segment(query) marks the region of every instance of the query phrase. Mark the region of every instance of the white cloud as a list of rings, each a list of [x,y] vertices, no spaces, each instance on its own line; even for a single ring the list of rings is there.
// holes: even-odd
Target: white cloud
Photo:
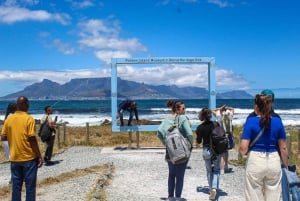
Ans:
[[[79,27],[81,31],[80,35],[81,37],[92,36],[107,35],[107,36],[111,35],[116,36],[119,34],[120,30],[119,22],[116,20],[107,20],[95,19],[91,19],[89,20],[83,21],[79,23],[78,24]]]
[[[30,10],[26,8],[22,8],[14,5],[12,6],[0,6],[0,23],[4,23],[11,24],[18,22],[25,21],[56,21],[64,25],[68,24],[70,20],[70,16],[68,14],[60,13],[56,13],[52,14],[46,11],[42,10]]]
[[[122,78],[127,80],[131,80],[142,83],[156,85],[167,85],[190,86],[194,85],[203,86],[207,86],[207,81],[203,82],[201,79],[199,84],[199,80],[195,81],[190,79],[195,77],[195,72],[199,72],[207,77],[207,68],[201,68],[193,66],[189,67],[180,66],[172,65],[164,65],[162,66],[148,67],[140,68],[136,68],[132,66],[126,66],[118,68],[118,75]]]
[[[50,33],[43,31],[45,32],[40,32],[38,35],[41,42],[45,47],[50,48],[54,48],[66,55],[69,55],[75,53],[75,49],[71,44],[64,42],[59,39],[53,39]]]
[[[105,50],[101,51],[96,51],[95,54],[98,59],[103,61],[107,64],[110,64],[111,62],[111,58],[127,58],[131,57],[130,53],[126,51],[108,51]]]
[[[105,71],[98,69],[82,69],[80,70],[63,70],[59,71],[47,70],[39,70],[17,71],[0,71],[0,81],[12,81],[19,82],[34,83],[42,81],[44,79],[48,79],[61,84],[65,83],[69,81],[74,78],[88,78],[99,77],[100,74],[102,78],[103,77],[107,77],[111,75],[106,71]]]
[[[104,49],[134,51],[144,51],[148,50],[141,44],[137,38],[121,39],[120,40],[119,35],[120,29],[118,21],[114,20],[107,21],[98,19],[92,19],[87,21],[79,23],[79,27],[81,31],[79,35],[80,37],[79,42],[83,47],[87,47],[97,49]]]
[[[53,43],[52,46],[56,48],[61,52],[64,54],[69,55],[69,54],[73,54],[75,51],[75,49],[69,46],[69,44],[64,43],[60,40],[59,39],[55,39],[54,41],[53,39]]]
[[[217,86],[224,88],[237,89],[243,89],[247,88],[248,84],[248,81],[244,79],[241,75],[236,74],[232,71],[223,69],[218,69],[216,72],[217,82]]]
[[[220,0],[208,0],[208,4],[209,3],[215,4],[222,8],[224,7],[228,7],[232,5],[226,1]]]
[[[73,7],[79,8],[83,9],[81,8],[86,8],[94,6],[94,5],[93,1],[89,0],[84,0],[82,1],[71,1]]]

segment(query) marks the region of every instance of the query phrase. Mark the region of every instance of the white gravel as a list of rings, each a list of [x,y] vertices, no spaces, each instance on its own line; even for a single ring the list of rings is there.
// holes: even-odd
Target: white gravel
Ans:
[[[68,172],[89,167],[96,165],[107,164],[113,164],[115,168],[112,179],[109,185],[105,187],[107,197],[106,201],[143,201],[164,200],[167,195],[167,181],[168,171],[167,164],[164,160],[164,154],[165,150],[161,148],[143,148],[137,149],[115,148],[83,147],[73,147],[60,154],[54,156],[53,160],[60,163],[50,166],[44,166],[38,170],[38,180]],[[43,188],[37,188],[37,201],[85,201],[87,196],[95,186],[100,176],[98,173],[93,173],[86,176],[69,180]],[[189,201],[204,200],[208,200],[208,192],[205,168],[202,158],[202,149],[193,149],[192,155],[188,165],[190,168],[186,170],[184,186],[182,197]],[[239,201],[244,200],[243,196],[244,176],[244,168],[241,167],[229,166],[233,171],[220,176],[220,182],[219,201]],[[10,176],[9,163],[4,163],[0,165],[0,187],[7,186]],[[234,151],[230,149],[230,159],[236,159],[238,154]]]

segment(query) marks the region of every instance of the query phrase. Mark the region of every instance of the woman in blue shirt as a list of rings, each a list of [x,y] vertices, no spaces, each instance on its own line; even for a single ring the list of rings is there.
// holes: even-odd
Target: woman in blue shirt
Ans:
[[[178,116],[179,122],[178,126],[180,131],[185,138],[193,145],[193,135],[189,120],[185,114],[185,104],[181,101],[173,101],[171,100],[167,102],[167,106],[172,108],[172,114],[168,115],[160,125],[157,132],[157,135],[161,142],[165,145],[165,138],[168,130],[174,123],[176,116]],[[168,163],[169,172],[168,179],[168,200],[173,200],[174,196],[174,190],[176,199],[178,199],[181,197],[184,181],[185,170],[187,165],[188,161],[180,164],[174,164],[168,160],[167,154],[166,159]]]
[[[278,116],[272,116],[272,97],[259,94],[255,96],[254,106],[254,110],[257,115],[255,116],[248,117],[244,126],[239,152],[243,155],[247,154],[249,150],[246,166],[245,189],[245,197],[246,201],[279,201],[281,194],[281,161],[282,159],[283,164],[287,169],[288,165],[288,158],[285,129],[281,120]],[[262,134],[250,149],[249,147],[250,143],[257,137],[262,128],[265,128]],[[281,159],[280,158],[278,151],[281,153]]]

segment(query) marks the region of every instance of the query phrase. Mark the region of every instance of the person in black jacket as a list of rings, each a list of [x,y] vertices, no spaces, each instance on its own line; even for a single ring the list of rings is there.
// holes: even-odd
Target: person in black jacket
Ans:
[[[220,162],[222,154],[219,154],[215,156],[211,153],[210,148],[210,144],[212,129],[213,131],[214,126],[213,122],[211,120],[212,115],[212,111],[211,110],[207,108],[203,108],[199,113],[199,119],[202,123],[197,127],[196,132],[197,137],[196,139],[198,144],[203,144],[203,151],[202,155],[205,162],[207,177],[208,182],[210,190],[209,200],[214,200],[217,194],[218,186],[219,186],[220,166]]]
[[[131,124],[133,117],[134,114],[137,121],[139,120],[138,118],[137,103],[135,101],[131,100],[123,100],[119,105],[118,109],[117,118],[120,118],[120,123],[122,127],[124,124],[123,115],[124,111],[128,111],[129,113],[129,115],[128,126],[132,125]]]

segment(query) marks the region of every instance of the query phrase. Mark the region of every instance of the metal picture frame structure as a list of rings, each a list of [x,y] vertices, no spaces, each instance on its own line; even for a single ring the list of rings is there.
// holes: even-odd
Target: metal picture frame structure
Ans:
[[[215,78],[215,57],[154,57],[152,58],[112,58],[111,61],[111,105],[112,127],[112,132],[116,132],[149,131],[156,131],[159,125],[143,125],[121,126],[117,126],[117,114],[118,102],[117,104],[118,99],[117,94],[118,94],[117,89],[117,71],[118,65],[131,64],[135,65],[142,64],[149,65],[156,64],[206,64],[208,68],[208,80],[209,102],[208,104],[210,109],[216,108],[216,92],[215,87],[216,89]],[[196,125],[192,125],[192,129],[194,130],[196,129]]]

